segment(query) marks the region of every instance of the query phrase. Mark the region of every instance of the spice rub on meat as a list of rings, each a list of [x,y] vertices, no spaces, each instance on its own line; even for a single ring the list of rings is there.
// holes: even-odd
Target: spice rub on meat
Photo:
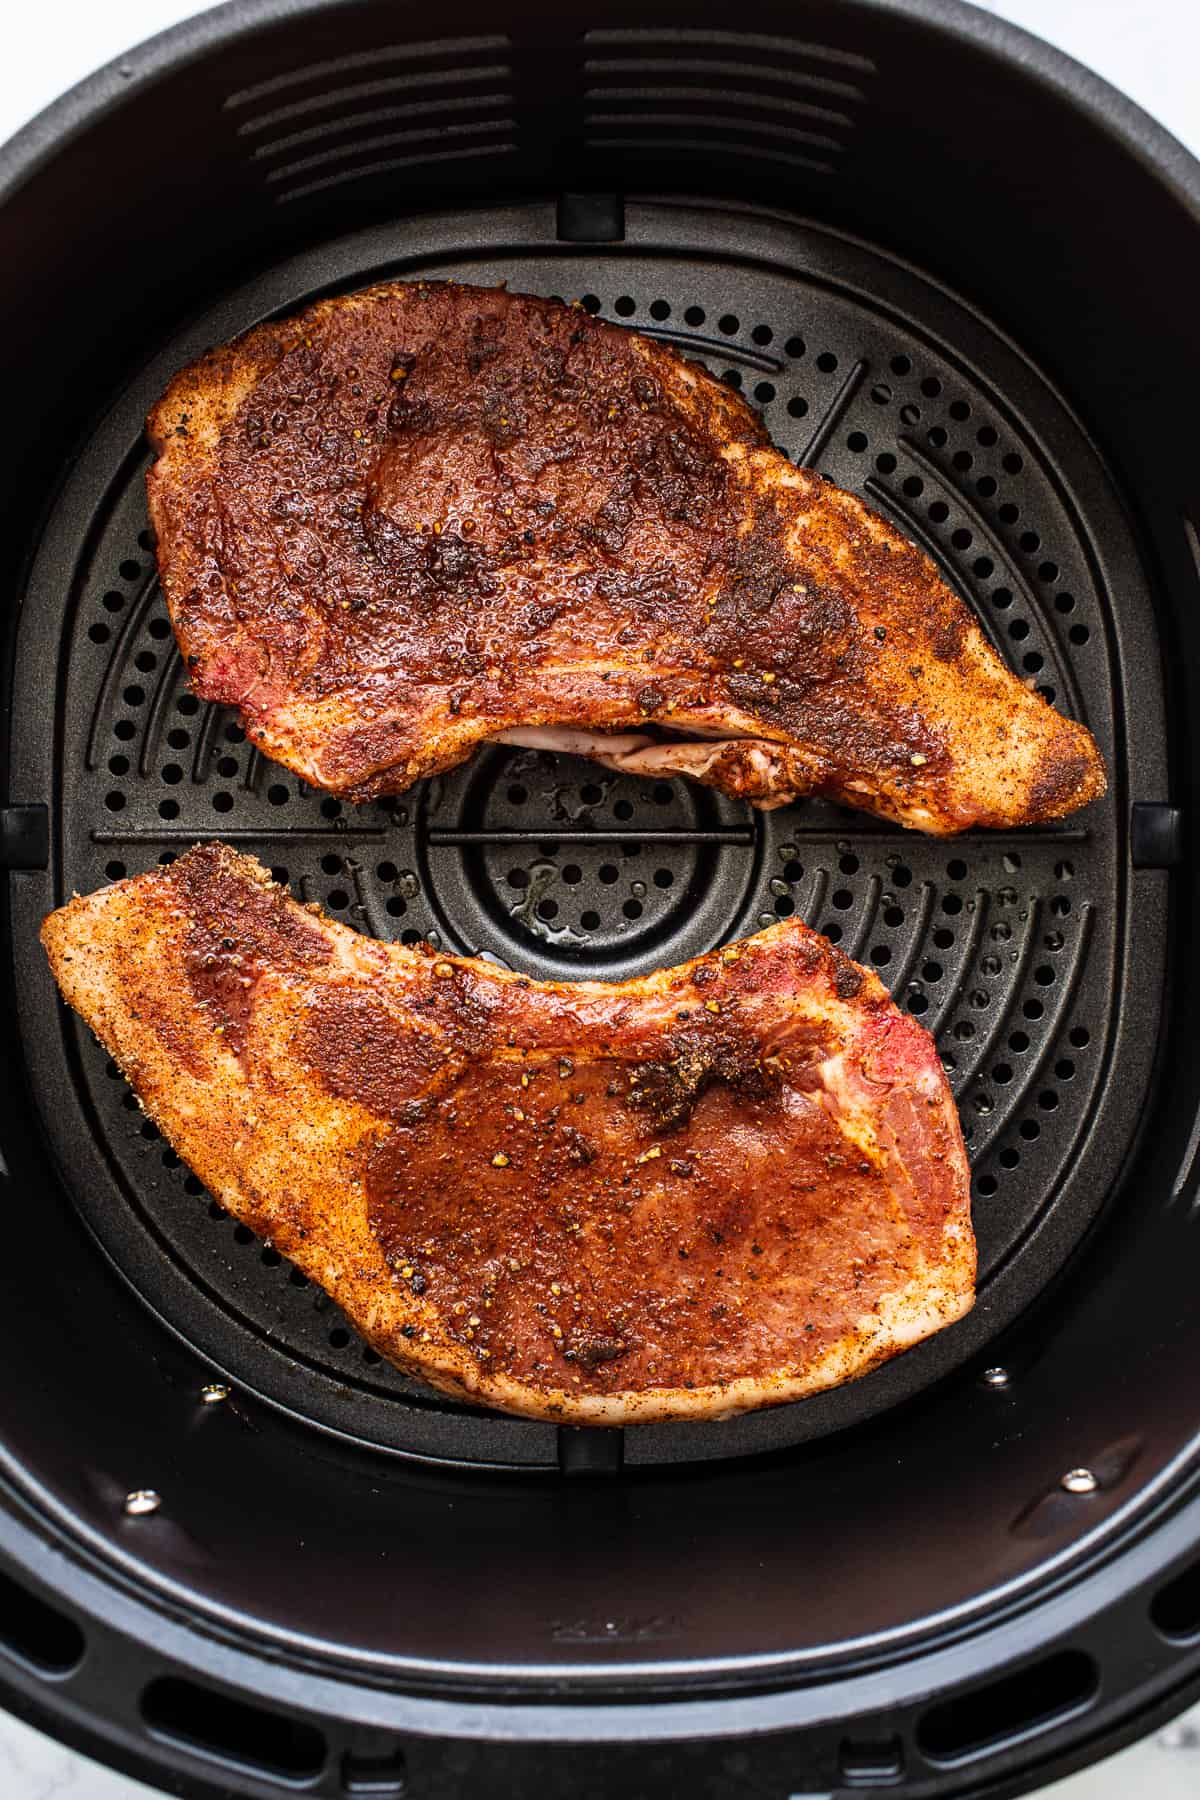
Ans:
[[[856,499],[775,451],[752,409],[702,368],[647,339],[557,302],[454,284],[386,284],[318,303],[293,319],[265,324],[179,373],[148,419],[157,458],[147,477],[163,589],[196,692],[236,707],[258,748],[314,784],[357,800],[400,791],[494,741],[567,749],[633,774],[686,775],[764,808],[816,793],[935,834],[1058,819],[1104,792],[1105,768],[1089,731],[1059,714],[1006,668],[930,559]]]
[[[606,1423],[721,1416],[802,1396],[856,1376],[957,1318],[971,1306],[975,1264],[965,1152],[952,1100],[930,1036],[864,971],[796,919],[677,968],[621,984],[543,985],[482,963],[373,941],[289,898],[254,860],[215,844],[59,909],[42,934],[60,988],[123,1068],[147,1112],[221,1203],[325,1288],[379,1353],[448,1392],[533,1417]]]

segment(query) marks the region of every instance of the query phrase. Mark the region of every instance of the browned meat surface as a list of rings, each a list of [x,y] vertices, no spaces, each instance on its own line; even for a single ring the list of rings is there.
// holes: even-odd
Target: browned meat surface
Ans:
[[[164,592],[198,694],[238,707],[255,744],[314,784],[357,799],[400,791],[493,740],[566,747],[637,774],[681,773],[768,808],[814,792],[935,833],[1057,819],[1104,792],[1104,765],[1088,731],[1058,714],[1006,669],[928,558],[854,498],[770,449],[755,413],[701,368],[643,338],[555,302],[456,285],[382,285],[259,328],[179,374],[149,418],[158,458],[147,478]]]
[[[614,1423],[723,1415],[804,1395],[857,1375],[960,1316],[971,1305],[975,1262],[963,1138],[931,1038],[893,1004],[878,980],[795,919],[682,967],[624,984],[539,985],[486,964],[375,942],[289,899],[253,860],[211,845],[154,872],[72,901],[46,920],[43,937],[60,988],[126,1072],[147,1112],[220,1201],[325,1288],[381,1354],[448,1391],[527,1415]]]

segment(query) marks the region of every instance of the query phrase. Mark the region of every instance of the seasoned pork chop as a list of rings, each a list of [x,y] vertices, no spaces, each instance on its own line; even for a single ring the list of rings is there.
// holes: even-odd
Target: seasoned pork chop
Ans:
[[[452,284],[389,284],[319,303],[292,320],[264,325],[178,374],[148,420],[157,458],[147,479],[163,589],[198,694],[237,707],[255,744],[313,784],[356,799],[395,792],[462,761],[486,740],[569,749],[630,773],[689,776],[765,808],[817,793],[932,833],[1060,818],[1104,791],[1104,765],[1088,730],[1058,714],[1007,670],[929,559],[859,501],[770,448],[757,415],[703,369],[646,339],[557,302]]]
[[[72,901],[47,919],[42,934],[60,988],[126,1072],[147,1112],[219,1200],[326,1289],[379,1353],[448,1392],[533,1417],[608,1423],[721,1416],[800,1397],[858,1375],[962,1315],[972,1303],[975,1264],[965,1152],[953,1103],[931,1038],[893,1004],[878,979],[795,919],[684,966],[623,984],[544,985],[479,962],[374,942],[290,899],[253,860],[212,844],[164,868]]]

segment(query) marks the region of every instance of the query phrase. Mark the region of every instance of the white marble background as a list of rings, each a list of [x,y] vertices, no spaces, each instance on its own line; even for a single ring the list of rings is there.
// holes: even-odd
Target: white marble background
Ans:
[[[1105,76],[1165,123],[1194,152],[1200,156],[1200,0],[985,0],[986,8],[1040,34]],[[4,52],[0,59],[0,142],[75,81],[144,38],[203,8],[182,0],[47,0],[36,6],[8,0],[3,19]],[[1200,1712],[1199,1708],[1157,1736],[1042,1792],[1046,1800],[1200,1800]],[[0,1800],[150,1800],[153,1790],[90,1762],[0,1711]]]

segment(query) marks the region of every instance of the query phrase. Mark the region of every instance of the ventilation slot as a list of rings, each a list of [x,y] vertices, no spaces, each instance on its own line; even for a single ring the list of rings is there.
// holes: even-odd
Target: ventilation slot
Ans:
[[[756,156],[828,173],[834,170],[856,125],[855,108],[865,100],[862,79],[874,72],[868,59],[826,47],[773,38],[687,30],[665,35],[649,31],[599,31],[588,34],[586,44],[593,53],[585,63],[585,131],[592,145],[613,148],[650,148],[668,144],[678,152],[693,148]]]
[[[86,1645],[83,1633],[74,1621],[5,1575],[0,1575],[0,1646],[16,1659],[42,1674],[60,1676],[72,1672],[81,1663]]]
[[[1090,1704],[1098,1690],[1098,1671],[1090,1658],[1080,1651],[1063,1651],[991,1684],[965,1692],[928,1711],[918,1730],[919,1745],[932,1762],[954,1763],[1049,1727]]]
[[[238,136],[251,141],[250,154],[279,202],[420,163],[442,163],[483,155],[505,154],[515,147],[516,126],[508,39],[489,38],[384,48],[371,55],[318,64],[231,97],[225,107],[235,112],[262,102],[274,102],[240,120]]]
[[[406,1791],[406,1760],[402,1750],[393,1747],[376,1753],[349,1752],[344,1756],[341,1767],[341,1787],[346,1796],[371,1797],[375,1800],[398,1800]]]
[[[492,63],[509,54],[511,39],[499,35],[396,45],[307,65],[228,96],[224,108],[234,113],[272,101],[239,125],[239,132],[252,132],[286,114],[343,102],[346,98],[383,93],[458,71],[465,78],[474,65]]]
[[[1151,1619],[1156,1629],[1169,1639],[1177,1641],[1189,1641],[1200,1634],[1200,1560],[1187,1566],[1159,1591],[1150,1608]]]
[[[848,1786],[880,1786],[901,1782],[905,1768],[904,1748],[901,1739],[894,1734],[883,1738],[871,1740],[844,1740],[839,1751],[839,1766],[841,1778]]]
[[[324,1766],[326,1751],[324,1738],[316,1728],[179,1678],[162,1678],[150,1684],[142,1697],[142,1714],[151,1733],[221,1762],[256,1774],[296,1781],[317,1775]]]
[[[281,188],[277,198],[284,199],[418,163],[448,161],[485,153],[505,152],[514,148],[515,123],[509,115],[493,118],[464,118],[442,108],[437,117],[415,129],[356,137],[269,170],[266,175],[267,184]],[[504,108],[508,103],[504,97],[479,102],[481,107]],[[350,128],[341,126],[338,135],[346,136]]]

